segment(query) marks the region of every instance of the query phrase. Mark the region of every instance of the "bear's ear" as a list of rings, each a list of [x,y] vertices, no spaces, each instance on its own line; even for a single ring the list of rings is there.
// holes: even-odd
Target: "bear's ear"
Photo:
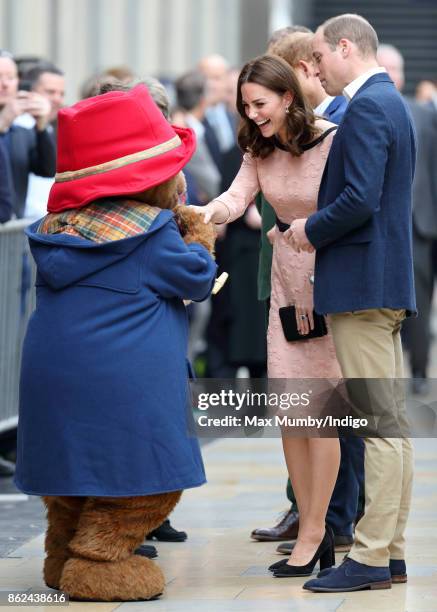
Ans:
[[[141,195],[141,200],[150,205],[163,209],[173,209],[178,203],[177,176],[164,182],[145,191]]]
[[[186,197],[187,189],[187,185],[185,177],[182,171],[177,175],[177,192],[180,200],[184,202]]]

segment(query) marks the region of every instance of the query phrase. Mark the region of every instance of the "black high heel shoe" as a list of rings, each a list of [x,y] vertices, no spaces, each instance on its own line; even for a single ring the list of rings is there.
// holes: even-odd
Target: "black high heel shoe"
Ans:
[[[272,572],[286,564],[289,558],[288,556],[287,558],[286,558],[274,563],[268,567],[268,570]]]
[[[326,523],[326,532],[331,542],[332,546],[332,562],[330,567],[335,565],[335,546],[334,533],[331,527]],[[269,571],[273,572],[277,569],[287,564],[289,557],[288,557],[272,564],[268,568]]]
[[[311,575],[317,562],[320,561],[320,570],[332,567],[335,563],[334,547],[331,533],[326,528],[324,536],[313,557],[307,564],[300,566],[291,565],[287,564],[287,560],[282,560],[281,562],[277,562],[276,567],[272,570],[274,577],[283,577],[306,576]]]
[[[332,563],[331,566],[334,566],[336,562],[335,559],[335,538],[333,530],[330,525],[329,526],[326,522],[326,533],[327,533],[332,545],[332,560],[331,558]]]

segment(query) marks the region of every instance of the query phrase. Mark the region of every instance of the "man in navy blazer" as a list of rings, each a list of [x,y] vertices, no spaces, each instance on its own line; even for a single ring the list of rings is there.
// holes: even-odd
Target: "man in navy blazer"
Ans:
[[[403,428],[407,426],[404,397],[396,380],[403,376],[400,328],[406,313],[414,313],[416,309],[413,278],[411,205],[416,149],[414,129],[407,106],[384,69],[379,67],[376,58],[378,43],[376,32],[366,20],[357,15],[342,15],[329,20],[319,27],[313,41],[313,54],[319,69],[319,78],[327,93],[334,95],[343,91],[349,103],[332,145],[319,191],[318,211],[307,219],[295,220],[288,231],[288,238],[297,250],[317,250],[315,274],[315,310],[328,315],[343,376],[348,379],[383,379],[392,392],[372,400],[372,408],[391,416]],[[365,514],[356,527],[354,545],[342,565],[305,584],[306,590],[331,592],[391,588],[392,582],[406,582],[404,534],[410,505],[413,473],[412,445],[407,437],[367,437],[365,441]]]

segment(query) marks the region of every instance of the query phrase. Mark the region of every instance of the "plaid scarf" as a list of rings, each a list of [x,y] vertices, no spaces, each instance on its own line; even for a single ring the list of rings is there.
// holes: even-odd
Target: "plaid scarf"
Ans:
[[[114,200],[107,199],[93,202],[80,209],[72,209],[57,213],[49,213],[42,220],[38,228],[38,233],[45,234],[53,234],[62,233],[84,238],[94,242],[101,243],[119,240],[132,236],[147,232],[156,216],[160,213],[162,209],[132,200]]]

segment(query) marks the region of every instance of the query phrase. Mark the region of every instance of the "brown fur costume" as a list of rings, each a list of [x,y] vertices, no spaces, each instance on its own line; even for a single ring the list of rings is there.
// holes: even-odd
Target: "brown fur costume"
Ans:
[[[165,580],[161,569],[150,559],[133,553],[146,536],[164,521],[180,499],[182,491],[135,497],[44,497],[48,524],[45,542],[44,580],[49,587],[64,590],[72,599],[100,601],[117,601],[146,600],[157,597],[164,591]],[[185,206],[176,206],[184,176],[180,175],[137,196],[129,196],[129,200],[136,200],[160,207],[174,209],[176,220],[186,243],[198,242],[213,252],[215,236],[212,224],[205,225],[201,217]]]

